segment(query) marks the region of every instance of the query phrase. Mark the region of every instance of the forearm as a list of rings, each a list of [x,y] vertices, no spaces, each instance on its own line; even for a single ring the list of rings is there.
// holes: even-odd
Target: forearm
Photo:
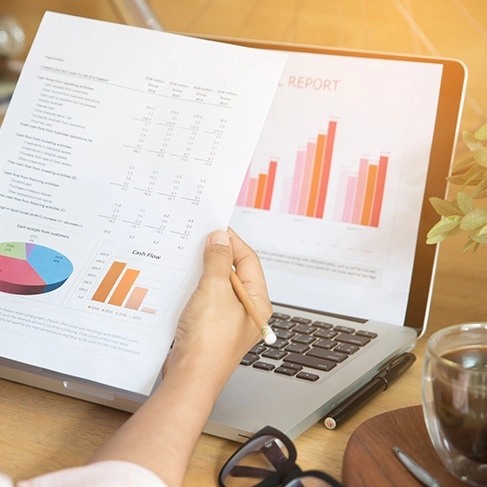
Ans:
[[[166,482],[169,487],[176,487],[182,485],[187,467],[196,443],[223,385],[221,377],[214,376],[195,364],[179,364],[168,373],[155,393],[95,455],[89,462],[115,459],[128,461],[141,465],[155,473]]]
[[[230,280],[231,269],[234,264],[248,292],[264,319],[270,316],[272,307],[268,298],[263,274],[256,254],[233,232],[229,231],[233,242],[230,246],[229,234],[218,230],[209,236],[204,255],[204,270],[198,286],[181,315],[171,352],[166,361],[164,379],[153,395],[90,461],[94,462],[104,460],[123,460],[138,464],[152,471],[171,487],[178,487],[182,485],[185,473],[195,445],[219,394],[243,356],[260,339],[258,330],[234,292]]]

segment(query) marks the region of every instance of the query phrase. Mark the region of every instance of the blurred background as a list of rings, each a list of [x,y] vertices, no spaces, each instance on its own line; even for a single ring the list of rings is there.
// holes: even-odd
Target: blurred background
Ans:
[[[468,91],[461,125],[462,129],[474,130],[487,120],[487,0],[150,0],[144,1],[110,0],[2,0],[0,4],[0,17],[8,16],[16,20],[24,35],[17,51],[9,55],[9,63],[0,63],[1,76],[10,80],[25,58],[43,14],[48,10],[109,21],[161,28],[170,32],[249,39],[268,40],[280,42],[379,51],[409,53],[417,55],[451,57],[462,60],[467,66],[469,72]],[[142,17],[131,7],[135,4],[144,9]],[[2,35],[0,26],[0,50],[2,45]],[[460,142],[458,151],[464,150]]]

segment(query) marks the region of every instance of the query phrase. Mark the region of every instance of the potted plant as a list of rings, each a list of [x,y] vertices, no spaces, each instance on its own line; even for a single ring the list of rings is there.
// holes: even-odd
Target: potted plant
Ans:
[[[479,201],[487,197],[487,146],[484,145],[487,140],[487,122],[474,133],[464,130],[462,134],[463,140],[470,150],[469,156],[459,161],[453,168],[451,175],[447,179],[450,183],[460,187],[459,192],[449,200],[436,197],[430,198],[430,202],[435,210],[442,218],[431,229],[427,235],[427,244],[434,244],[460,233],[466,233],[467,241],[463,249],[465,251],[472,248],[474,253],[481,244],[487,244],[487,206],[480,206]]]

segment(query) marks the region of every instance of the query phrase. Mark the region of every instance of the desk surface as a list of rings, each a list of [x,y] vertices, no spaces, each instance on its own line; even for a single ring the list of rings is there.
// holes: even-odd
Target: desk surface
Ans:
[[[353,48],[440,55],[460,58],[466,62],[470,70],[469,93],[461,124],[461,129],[473,129],[485,121],[487,97],[482,80],[487,70],[487,18],[485,5],[475,0],[466,0],[446,4],[441,0],[410,0],[408,10],[398,1],[371,0],[367,2],[335,2],[283,0],[246,0],[231,2],[233,10],[229,11],[228,2],[221,0],[170,0],[152,4],[167,30]],[[0,471],[5,471],[17,480],[54,470],[81,464],[129,417],[127,413],[69,398],[6,381],[0,380]],[[431,333],[445,326],[459,322],[487,320],[487,301],[482,290],[486,282],[482,271],[487,265],[487,249],[482,248],[477,254],[462,254],[463,238],[455,240],[442,244],[427,334],[419,341],[416,352],[418,359],[409,372],[390,389],[377,397],[355,416],[334,431],[328,431],[319,422],[295,440],[298,452],[298,462],[302,467],[323,469],[340,478],[343,454],[349,437],[363,421],[382,412],[421,403],[421,373],[426,340]],[[3,0],[0,13],[14,14],[26,30],[27,46],[31,42],[42,14],[46,9],[112,21],[118,20],[110,2],[91,0]],[[203,434],[194,453],[184,486],[214,486],[219,469],[238,445],[232,442]]]

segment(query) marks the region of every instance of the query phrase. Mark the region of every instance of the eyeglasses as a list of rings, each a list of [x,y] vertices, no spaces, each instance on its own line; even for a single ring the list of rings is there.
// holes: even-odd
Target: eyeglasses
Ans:
[[[271,426],[266,426],[252,436],[226,463],[221,470],[218,479],[220,487],[343,487],[341,483],[325,472],[314,470],[303,471],[296,463],[297,454],[294,444],[285,434]]]

